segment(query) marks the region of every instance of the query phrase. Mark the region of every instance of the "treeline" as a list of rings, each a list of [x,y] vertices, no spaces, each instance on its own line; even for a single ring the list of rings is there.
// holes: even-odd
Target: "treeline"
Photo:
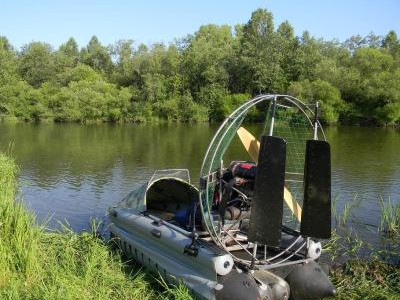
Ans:
[[[45,120],[87,122],[99,121],[120,122],[124,121],[141,122],[162,119],[185,122],[190,121],[217,121],[223,118],[235,107],[252,96],[262,93],[288,93],[307,101],[321,101],[323,106],[323,120],[328,123],[400,124],[400,42],[395,32],[391,30],[384,38],[371,33],[367,37],[353,36],[343,43],[314,38],[306,31],[298,38],[289,22],[284,22],[275,29],[272,13],[258,8],[245,25],[229,26],[205,25],[193,34],[169,44],[137,45],[132,40],[123,40],[107,47],[101,44],[94,35],[86,47],[80,49],[73,37],[55,50],[48,43],[32,42],[18,50],[10,44],[6,37],[0,37],[0,115],[3,119],[12,118],[29,121],[40,121]]]

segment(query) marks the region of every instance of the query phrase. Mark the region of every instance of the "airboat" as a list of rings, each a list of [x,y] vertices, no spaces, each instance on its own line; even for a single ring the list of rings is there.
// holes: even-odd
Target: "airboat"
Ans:
[[[227,117],[219,128],[208,146],[201,168],[199,185],[191,184],[188,170],[174,169],[156,171],[151,178],[128,194],[119,204],[109,209],[110,227],[111,236],[126,255],[147,268],[158,273],[169,283],[184,283],[197,299],[253,299],[276,300],[291,299],[296,300],[324,298],[335,295],[335,288],[318,262],[322,251],[321,241],[331,236],[331,188],[330,147],[319,121],[319,103],[309,105],[289,95],[260,95],[243,104]],[[257,108],[266,118],[258,133],[260,141],[244,128],[246,116]],[[230,144],[238,138],[247,150],[248,156],[225,164],[224,157]]]

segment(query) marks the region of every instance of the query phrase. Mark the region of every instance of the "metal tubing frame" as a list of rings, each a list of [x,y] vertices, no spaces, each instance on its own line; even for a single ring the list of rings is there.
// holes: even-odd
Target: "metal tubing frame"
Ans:
[[[231,113],[222,123],[215,134],[208,147],[202,163],[200,174],[200,178],[206,174],[208,175],[212,173],[213,163],[224,139],[227,133],[232,127],[238,119],[246,115],[250,109],[256,105],[265,101],[274,101],[277,107],[278,106],[288,107],[277,103],[276,103],[279,99],[283,99],[289,102],[299,109],[306,117],[312,128],[317,131],[319,128],[324,140],[326,140],[325,134],[318,119],[315,125],[308,115],[307,112],[313,116],[314,114],[310,107],[300,100],[290,95],[276,94],[268,94],[264,95],[260,95],[246,102]],[[223,231],[228,235],[241,247],[246,248],[228,232],[223,230],[218,233],[213,223],[209,201],[208,188],[209,190],[209,183],[207,179],[204,189],[200,187],[199,200],[200,206],[205,226],[215,244],[218,245],[227,252],[231,254],[234,260],[250,265],[251,261],[238,258],[229,251],[225,245],[224,240],[219,236]],[[302,244],[299,248],[288,257],[276,263],[269,264],[271,261],[281,256],[293,247],[298,240],[298,239],[277,255],[267,260],[261,261],[255,261],[265,266],[261,269],[267,269],[300,262],[308,261],[311,259],[304,259],[286,263],[284,262],[286,261],[298,253],[307,243]],[[209,159],[212,149],[218,137],[228,122],[230,122],[230,124],[225,130],[213,151],[211,161]],[[204,193],[206,207],[203,206],[202,195]],[[209,161],[209,166],[207,171],[205,174],[205,168],[208,161]],[[207,217],[205,214],[207,211]]]

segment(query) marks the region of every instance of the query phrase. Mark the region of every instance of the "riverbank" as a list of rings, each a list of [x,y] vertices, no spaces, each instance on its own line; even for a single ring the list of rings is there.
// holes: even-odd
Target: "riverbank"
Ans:
[[[106,119],[88,120],[60,120],[53,117],[37,120],[33,120],[21,119],[14,116],[10,116],[0,115],[0,123],[9,124],[68,124],[91,125],[98,125],[102,124],[119,125],[132,124],[141,125],[178,124],[219,124],[224,118],[228,116],[228,112],[223,116],[218,120],[210,120],[206,117],[193,120],[189,119],[184,120],[173,118],[159,117],[161,116],[154,115],[147,118],[134,118],[123,120],[110,120]],[[329,123],[323,123],[324,128],[331,127],[338,127],[343,126],[350,127],[373,128],[392,128],[397,130],[400,129],[400,124],[394,124],[359,122],[333,122]],[[255,113],[250,116],[249,120],[243,123],[248,125],[255,124],[260,124],[264,122],[266,116],[261,116]]]
[[[27,211],[21,202],[16,201],[16,175],[17,169],[12,159],[0,153],[0,299],[7,299],[183,299],[192,299],[184,287],[170,288],[159,282],[157,278],[133,267],[122,260],[120,255],[96,235],[95,231],[77,234],[68,229],[58,232],[50,232],[37,225],[33,214]],[[337,299],[343,300],[352,299],[400,299],[400,267],[379,261],[365,262],[354,258],[343,266],[334,267],[330,275],[338,291]]]

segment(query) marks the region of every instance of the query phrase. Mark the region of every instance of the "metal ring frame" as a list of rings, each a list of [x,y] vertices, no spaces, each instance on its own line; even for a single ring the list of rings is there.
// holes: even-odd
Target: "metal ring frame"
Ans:
[[[227,133],[240,118],[244,118],[251,108],[260,103],[276,99],[276,101],[285,100],[291,103],[301,111],[308,121],[312,129],[315,126],[307,113],[314,117],[314,112],[310,107],[300,100],[289,95],[271,94],[260,95],[246,102],[229,115],[220,126],[209,145],[202,163],[200,174],[200,178],[211,174],[216,171],[212,169],[216,156],[221,147],[223,140]],[[224,240],[219,235],[225,231],[216,232],[221,230],[214,226],[212,217],[208,191],[210,187],[208,179],[204,188],[200,190],[200,205],[202,212],[204,224],[214,243],[232,255],[233,259],[247,265],[251,264],[251,260],[246,260],[235,256],[227,247]],[[276,255],[268,259],[260,260],[255,261],[255,264],[260,266],[267,265],[270,267],[277,267],[293,263],[291,262],[285,262],[297,254],[302,249],[306,246],[306,242],[300,244],[298,249],[291,251],[294,246],[303,238],[299,235],[291,244]],[[248,242],[247,248],[233,237],[227,230],[225,234],[233,239],[242,249],[251,254],[248,250],[252,245]],[[319,122],[317,127],[322,134],[322,140],[326,139],[325,134]],[[289,256],[277,262],[272,262],[286,253],[290,253]],[[202,194],[205,198],[206,207],[204,207],[202,199]],[[205,170],[207,162],[209,162],[208,169]],[[221,137],[218,141],[216,140],[219,135]],[[227,128],[224,127],[230,122]],[[304,261],[303,258],[298,261]],[[214,149],[212,154],[210,151]],[[241,221],[240,218],[237,222]]]

